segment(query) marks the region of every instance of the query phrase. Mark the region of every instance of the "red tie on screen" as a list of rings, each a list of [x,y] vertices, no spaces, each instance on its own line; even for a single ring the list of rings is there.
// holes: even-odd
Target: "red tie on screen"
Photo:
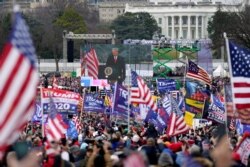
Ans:
[[[115,56],[114,58],[115,64],[117,61],[117,56]]]

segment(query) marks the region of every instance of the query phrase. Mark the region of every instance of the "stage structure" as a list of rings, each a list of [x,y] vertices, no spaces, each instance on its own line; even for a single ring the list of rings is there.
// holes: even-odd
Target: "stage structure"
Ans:
[[[111,40],[111,44],[115,44],[115,38],[116,38],[115,34],[115,30],[112,30],[112,34],[75,34],[72,32],[67,32],[65,29],[63,32],[63,60],[64,64],[63,67],[65,71],[67,68],[67,44],[68,40]]]

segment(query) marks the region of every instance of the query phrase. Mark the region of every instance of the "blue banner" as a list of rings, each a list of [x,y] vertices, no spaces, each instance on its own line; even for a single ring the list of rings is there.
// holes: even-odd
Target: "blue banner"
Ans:
[[[176,90],[176,81],[172,79],[157,79],[157,84],[158,90],[160,94],[164,94],[170,91]]]
[[[67,137],[71,139],[78,139],[78,134],[75,124],[71,119],[69,122],[68,120],[68,122]]]
[[[101,98],[95,97],[95,95],[93,94],[87,94],[85,95],[84,106],[84,110],[87,111],[100,112],[104,112],[105,108],[104,104],[104,100]]]
[[[127,116],[128,104],[128,93],[127,89],[123,86],[118,84],[116,84],[114,95],[113,113],[116,114],[116,113],[119,114],[126,114]]]
[[[209,119],[215,121],[219,123],[225,123],[226,115],[224,106],[216,96],[212,95],[211,94],[212,102],[209,106],[208,110],[208,114],[207,119]]]
[[[166,123],[161,116],[161,114],[159,114],[156,112],[152,110],[149,110],[145,119],[145,121],[150,123],[154,124],[154,125],[158,131],[159,132],[163,132],[163,131],[166,126],[167,121]]]

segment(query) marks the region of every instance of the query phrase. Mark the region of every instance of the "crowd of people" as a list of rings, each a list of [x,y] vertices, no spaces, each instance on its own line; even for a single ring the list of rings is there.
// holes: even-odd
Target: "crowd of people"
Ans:
[[[146,122],[141,123],[135,122],[131,122],[130,127],[126,124],[121,124],[122,121],[116,121],[103,113],[87,113],[83,112],[80,116],[80,126],[77,138],[71,138],[67,136],[58,141],[49,142],[44,135],[41,123],[29,122],[24,129],[17,142],[8,148],[1,163],[1,166],[12,167],[33,167],[37,166],[46,167],[72,166],[79,167],[143,167],[149,166],[162,167],[199,167],[243,167],[250,166],[250,156],[247,164],[243,164],[240,156],[235,150],[243,138],[235,131],[229,131],[226,127],[212,124],[212,125],[205,124],[201,127],[191,128],[188,133],[179,135],[172,137],[167,136],[163,133],[159,133],[153,124]],[[56,77],[57,84],[68,90],[81,93],[80,78],[62,77]],[[46,87],[53,86],[54,76],[47,77],[43,74],[40,79],[40,85]],[[218,82],[214,83],[215,87],[220,88],[220,82],[225,82],[228,80],[217,78]],[[67,118],[71,120],[72,116]]]
[[[20,166],[24,163],[24,166],[40,166],[47,167],[54,166],[97,167],[110,167],[114,166],[119,167],[123,166],[128,167],[138,166],[143,167],[149,166],[168,167],[185,167],[189,166],[212,167],[242,167],[246,166],[241,161],[240,155],[233,151],[243,138],[234,131],[227,132],[222,130],[224,127],[206,125],[195,129],[191,129],[187,134],[179,135],[175,137],[169,137],[157,131],[154,125],[146,122],[142,125],[132,123],[128,130],[127,125],[123,125],[118,122],[112,122],[103,114],[95,114],[83,113],[81,120],[81,130],[77,138],[63,138],[59,141],[55,141],[50,143],[42,135],[42,128],[40,124],[30,123],[28,124],[17,142],[9,148],[1,165],[8,166]]]

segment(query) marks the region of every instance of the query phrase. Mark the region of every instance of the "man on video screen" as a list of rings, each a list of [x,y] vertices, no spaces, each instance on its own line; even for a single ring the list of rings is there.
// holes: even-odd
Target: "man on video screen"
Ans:
[[[112,70],[113,71],[108,74],[105,75],[107,76],[109,81],[113,82],[118,81],[119,84],[123,84],[121,83],[125,80],[126,74],[125,61],[123,57],[119,56],[118,55],[118,48],[113,48],[112,51],[112,55],[109,56],[106,63],[106,70],[109,66]],[[106,73],[108,72],[104,72]]]

